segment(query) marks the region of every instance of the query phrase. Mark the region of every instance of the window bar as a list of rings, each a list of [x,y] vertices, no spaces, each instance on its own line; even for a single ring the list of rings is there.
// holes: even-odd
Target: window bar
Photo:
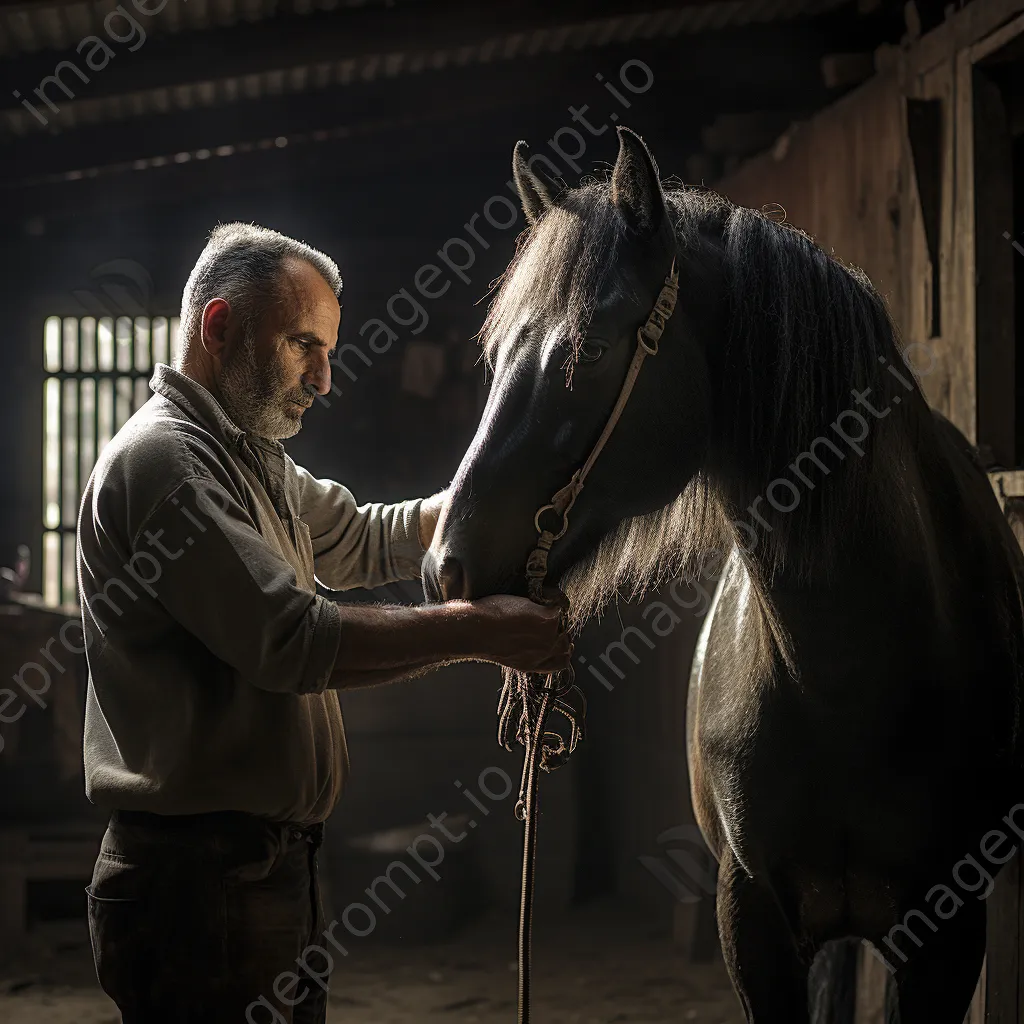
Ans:
[[[153,365],[159,362],[166,364],[170,363],[168,331],[168,320],[164,317],[155,317],[152,323]]]
[[[101,372],[108,372],[114,369],[113,331],[114,327],[112,318],[104,317],[97,321],[97,369]]]
[[[44,368],[47,373],[57,372],[61,369],[60,346],[60,319],[56,317],[50,317],[45,321],[44,330]]]
[[[115,322],[115,367],[118,372],[130,372],[132,368],[134,351],[133,322],[130,317],[119,317]]]
[[[72,451],[75,421],[78,414],[75,390],[77,381],[66,377],[62,382],[62,413],[60,427],[60,436],[62,453],[60,495],[61,514],[60,527],[67,527],[71,525],[71,518],[74,501],[76,452]]]
[[[177,367],[181,340],[179,334],[180,318],[177,316],[169,318],[168,324],[170,364]]]
[[[115,384],[115,405],[114,434],[121,429],[131,414],[132,394],[132,377],[122,375],[117,378]]]
[[[46,528],[53,529],[59,527],[60,496],[59,492],[60,416],[60,380],[55,377],[48,377],[44,384],[44,455],[43,478],[44,500],[44,521]]]
[[[95,374],[97,369],[96,354],[96,331],[97,323],[94,317],[85,317],[80,322],[79,326],[81,341],[79,365],[81,371]]]
[[[97,406],[98,428],[97,455],[101,454],[113,435],[114,429],[114,380],[109,377],[103,377],[98,380],[98,395]]]
[[[94,468],[97,456],[96,447],[97,423],[96,400],[96,378],[86,378],[81,381],[80,388],[79,450],[80,458],[80,487],[82,491]],[[81,492],[78,499],[81,506]]]
[[[64,475],[64,433],[63,429],[64,415],[63,403],[64,397],[63,383],[60,378],[56,378],[54,390],[57,396],[58,412],[55,418],[57,459],[56,487],[57,499],[57,512],[55,525],[56,539],[55,566],[53,573],[56,580],[56,602],[60,603],[61,577],[61,530],[64,519],[63,493]]]
[[[43,536],[43,593],[45,604],[52,605],[59,603],[60,533],[48,530]]]
[[[62,370],[66,372],[75,372],[79,370],[78,319],[68,317],[63,319],[62,326],[63,348],[63,361]]]

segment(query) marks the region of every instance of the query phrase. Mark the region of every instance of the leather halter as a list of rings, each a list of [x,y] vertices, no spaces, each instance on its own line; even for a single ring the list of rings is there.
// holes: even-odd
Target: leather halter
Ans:
[[[637,330],[637,347],[615,404],[601,434],[583,465],[576,471],[568,483],[553,496],[550,502],[540,507],[535,514],[534,522],[538,535],[537,545],[528,557],[526,569],[529,596],[535,601],[543,603],[543,590],[548,570],[548,556],[553,544],[565,534],[568,528],[568,514],[582,489],[586,479],[623,413],[645,359],[658,353],[660,339],[675,308],[677,300],[679,274],[675,257],[654,305],[644,325]],[[560,518],[556,529],[547,530],[542,526],[541,519],[548,511]]]

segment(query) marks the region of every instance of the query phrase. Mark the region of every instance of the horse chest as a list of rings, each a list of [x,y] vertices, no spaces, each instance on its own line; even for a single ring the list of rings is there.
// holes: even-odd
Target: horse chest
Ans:
[[[700,641],[691,679],[690,759],[694,802],[701,825],[753,861],[803,856],[824,862],[843,857],[853,845],[872,863],[917,857],[949,822],[943,805],[954,802],[958,791],[982,786],[989,768],[962,748],[948,746],[949,723],[964,719],[957,711],[958,694],[965,688],[947,666],[922,662],[905,649],[890,649],[885,618],[865,622],[853,633],[831,608],[818,609],[821,619],[805,632],[799,653],[808,675],[798,680],[789,673],[742,572],[726,571]],[[921,764],[931,766],[927,783],[922,777]]]

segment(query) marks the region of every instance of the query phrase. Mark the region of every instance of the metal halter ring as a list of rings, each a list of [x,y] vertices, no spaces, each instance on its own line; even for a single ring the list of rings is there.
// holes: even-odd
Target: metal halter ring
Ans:
[[[656,338],[651,341],[649,341],[645,332],[645,327],[638,328],[637,335],[637,340],[640,347],[644,349],[647,354],[652,356],[658,354],[659,348],[659,339]]]
[[[540,525],[540,518],[544,512],[551,510],[555,510],[555,505],[550,503],[539,508],[535,514],[535,527],[539,535],[544,532],[544,528]],[[562,525],[560,530],[553,535],[553,540],[558,540],[564,535],[568,528],[567,512],[560,512]]]

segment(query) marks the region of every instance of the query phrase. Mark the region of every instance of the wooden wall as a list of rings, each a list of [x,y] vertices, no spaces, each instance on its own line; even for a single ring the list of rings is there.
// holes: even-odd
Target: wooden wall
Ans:
[[[906,51],[878,54],[881,70],[869,82],[811,120],[796,126],[769,151],[744,165],[717,186],[733,201],[753,208],[781,203],[791,223],[806,230],[843,260],[863,268],[885,296],[906,345],[913,346],[914,361],[921,369],[934,365],[922,380],[930,402],[948,415],[973,440],[977,439],[977,338],[978,330],[976,232],[984,225],[980,251],[990,253],[997,224],[985,220],[992,182],[985,181],[979,218],[976,214],[974,95],[974,65],[1021,30],[1022,0],[977,0]],[[935,167],[912,151],[908,128],[908,100],[938,100],[941,120],[939,156]],[[938,214],[939,325],[933,336],[931,291],[934,279],[923,217],[934,202]],[[922,175],[937,185],[934,200],[918,187]],[[1012,259],[1012,249],[1000,236],[995,250]]]

